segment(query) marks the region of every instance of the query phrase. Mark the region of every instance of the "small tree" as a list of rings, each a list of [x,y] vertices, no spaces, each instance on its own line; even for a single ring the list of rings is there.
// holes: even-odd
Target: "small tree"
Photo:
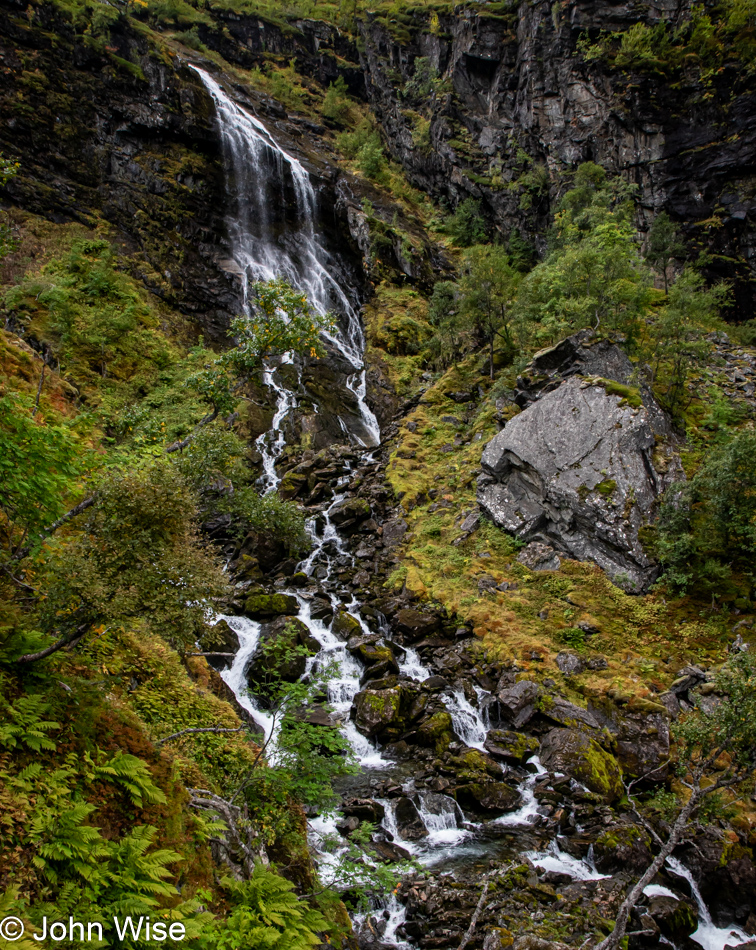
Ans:
[[[724,448],[709,456],[690,481],[671,485],[664,498],[657,526],[657,554],[665,571],[664,579],[673,589],[684,590],[696,586],[713,592],[729,577],[733,565],[752,576],[754,559],[756,555],[756,431],[741,431]]]
[[[650,263],[662,276],[666,293],[668,290],[668,268],[673,261],[681,258],[685,255],[686,247],[666,212],[661,212],[655,217],[649,230],[645,257]]]
[[[626,936],[628,921],[644,890],[684,838],[705,802],[723,790],[735,786],[747,778],[756,766],[756,662],[747,652],[729,660],[716,677],[716,687],[725,696],[708,712],[700,706],[672,728],[678,747],[677,772],[687,797],[679,803],[676,816],[670,823],[666,839],[662,839],[648,821],[642,821],[660,849],[650,865],[628,892],[618,912],[613,932],[598,944],[596,950],[617,950]]]
[[[510,356],[516,347],[513,330],[514,326],[514,304],[522,274],[511,265],[507,251],[498,245],[472,247],[465,256],[466,271],[460,283],[462,311],[473,323],[479,335],[488,346],[491,378],[494,379],[494,345],[497,337],[504,341]]]
[[[450,216],[445,220],[445,228],[455,245],[462,247],[469,247],[485,242],[488,237],[488,225],[482,213],[480,200],[469,198],[461,202]]]
[[[471,341],[470,325],[461,312],[460,294],[458,285],[451,281],[439,281],[434,286],[433,293],[429,302],[428,320],[435,331],[428,345],[428,356],[437,367],[444,368],[457,361]]]
[[[651,343],[649,355],[654,378],[664,389],[663,399],[670,412],[675,413],[684,409],[687,380],[693,366],[703,364],[713,346],[707,336],[710,331],[720,326],[719,310],[729,299],[729,289],[723,282],[707,290],[701,275],[687,267],[670,290],[667,305],[661,308],[651,328]]]

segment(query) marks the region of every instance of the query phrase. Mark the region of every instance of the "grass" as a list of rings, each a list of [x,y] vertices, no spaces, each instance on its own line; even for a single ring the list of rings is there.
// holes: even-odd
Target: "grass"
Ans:
[[[577,649],[586,657],[603,654],[609,663],[606,670],[588,671],[570,679],[570,688],[584,695],[614,693],[651,701],[672,682],[680,668],[691,662],[720,663],[730,635],[731,616],[727,611],[715,612],[690,598],[670,599],[662,588],[644,596],[631,596],[614,586],[596,565],[563,559],[559,572],[531,572],[515,560],[521,544],[486,520],[468,539],[459,543],[461,518],[476,507],[476,479],[483,447],[497,433],[492,393],[483,400],[473,418],[459,426],[443,417],[461,417],[465,410],[448,397],[448,392],[491,385],[480,373],[481,358],[473,356],[438,379],[404,421],[387,469],[390,483],[405,509],[410,530],[405,537],[404,560],[388,581],[395,587],[404,586],[420,597],[438,602],[472,626],[491,654],[514,662],[531,677],[560,677],[554,658],[561,649]],[[511,585],[508,591],[480,591],[479,582],[483,575]],[[598,628],[599,634],[588,636],[576,626],[582,621]],[[454,447],[455,434],[463,431],[470,440]]]

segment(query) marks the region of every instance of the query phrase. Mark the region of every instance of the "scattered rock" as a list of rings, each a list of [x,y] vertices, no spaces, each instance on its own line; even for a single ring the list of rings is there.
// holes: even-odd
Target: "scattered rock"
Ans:
[[[400,797],[395,806],[395,818],[400,837],[411,842],[428,836],[428,832],[413,802],[408,797]]]
[[[484,744],[487,751],[494,756],[515,764],[521,764],[539,751],[539,742],[536,738],[527,736],[521,733],[507,730],[490,729]]]
[[[564,675],[569,676],[581,673],[585,667],[582,660],[577,654],[567,651],[561,651],[555,658],[556,665]]]
[[[553,547],[547,544],[538,541],[534,541],[527,545],[518,555],[517,561],[532,570],[537,571],[555,571],[560,569],[561,562]]]

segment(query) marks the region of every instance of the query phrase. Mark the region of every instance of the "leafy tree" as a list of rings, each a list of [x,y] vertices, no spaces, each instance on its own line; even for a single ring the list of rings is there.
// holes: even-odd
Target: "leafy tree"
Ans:
[[[440,368],[444,368],[457,361],[473,340],[469,324],[461,312],[459,286],[453,281],[440,281],[435,284],[429,304],[428,319],[435,332],[428,344],[427,353],[434,364]]]
[[[347,85],[343,77],[339,76],[334,83],[330,83],[321,107],[321,111],[324,117],[342,126],[346,125],[349,121],[352,109]]]
[[[315,357],[323,355],[324,349],[321,333],[333,329],[332,317],[319,315],[311,307],[305,294],[298,291],[285,281],[279,280],[255,283],[250,289],[249,296],[250,313],[233,319],[229,333],[236,345],[219,360],[220,364],[230,367],[242,379],[260,367],[266,359],[288,352],[294,352]]]
[[[249,532],[276,537],[283,541],[290,556],[302,556],[310,550],[312,543],[305,529],[306,519],[301,510],[292,502],[284,500],[277,494],[272,492],[264,495],[259,495],[253,486],[247,485],[221,497],[218,503],[218,510],[230,512],[234,517],[235,533],[245,534]]]
[[[752,576],[754,559],[756,555],[756,433],[747,430],[738,433],[725,448],[708,456],[699,470],[689,481],[671,486],[665,495],[657,526],[657,553],[664,569],[664,579],[673,589],[686,590],[694,586],[714,592],[729,576],[733,566]]]
[[[641,259],[635,237],[629,188],[621,182],[607,179],[605,171],[591,162],[578,168],[572,189],[566,193],[556,213],[549,256],[527,275],[523,283],[518,310],[531,327],[538,342],[548,342],[585,327],[622,332],[632,342],[638,337],[652,300],[651,279],[648,269]]]
[[[0,511],[3,515],[0,519],[0,561],[8,562],[29,544],[34,548],[39,546],[46,527],[64,512],[64,501],[82,470],[82,454],[69,430],[65,426],[45,424],[31,415],[31,401],[15,394],[4,394],[0,399]]]
[[[455,244],[460,247],[467,247],[484,243],[488,237],[488,226],[481,209],[481,204],[477,199],[469,198],[461,202],[452,214],[445,219],[445,229]]]
[[[673,726],[672,732],[678,746],[676,769],[681,784],[686,790],[685,800],[672,803],[672,812],[661,836],[652,825],[641,816],[631,793],[629,801],[659,849],[656,856],[637,882],[629,889],[618,913],[613,932],[599,943],[596,950],[618,950],[626,936],[629,916],[647,887],[697,819],[706,816],[706,807],[725,789],[733,788],[751,775],[756,764],[756,661],[746,652],[729,661],[717,675],[716,686],[724,698],[707,711],[700,706]]]
[[[686,248],[671,220],[665,212],[661,212],[654,219],[648,233],[646,252],[646,258],[653,267],[662,275],[665,292],[668,292],[668,268],[674,260],[682,258],[686,252]]]
[[[460,282],[460,290],[463,312],[472,322],[481,339],[487,344],[489,350],[490,376],[494,379],[494,345],[497,337],[502,340],[510,357],[515,352],[514,326],[515,314],[514,305],[522,274],[512,266],[506,250],[498,245],[473,247],[465,254],[465,272]]]
[[[707,334],[721,325],[719,310],[729,299],[729,289],[723,282],[706,290],[702,276],[690,268],[686,268],[670,290],[667,305],[661,308],[651,328],[651,340],[648,354],[654,379],[663,390],[663,400],[671,413],[684,409],[687,381],[693,366],[704,363],[713,348]]]
[[[226,591],[227,583],[217,558],[200,544],[196,526],[197,498],[168,461],[160,461],[145,468],[127,473],[114,473],[102,481],[81,532],[69,543],[53,544],[48,564],[49,576],[44,611],[48,630],[62,633],[59,644],[74,636],[80,636],[96,624],[117,624],[148,617],[154,629],[179,648],[196,642],[205,630],[206,603]]]

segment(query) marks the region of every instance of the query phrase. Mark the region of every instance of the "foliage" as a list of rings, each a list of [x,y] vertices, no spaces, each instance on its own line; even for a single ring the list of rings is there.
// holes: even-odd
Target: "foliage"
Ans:
[[[639,335],[642,321],[652,300],[650,275],[640,256],[632,221],[628,190],[621,182],[608,180],[603,168],[587,162],[577,170],[573,188],[566,193],[556,212],[550,252],[545,260],[531,271],[524,280],[518,306],[521,315],[528,323],[538,343],[549,342],[583,327],[623,332],[632,342]]]
[[[428,344],[427,353],[430,360],[437,368],[442,369],[457,363],[464,352],[472,344],[472,333],[460,310],[459,292],[458,285],[451,281],[439,281],[434,286],[429,304],[428,319],[435,332]]]
[[[264,536],[274,537],[283,541],[290,556],[302,556],[311,549],[311,541],[305,529],[306,519],[301,510],[292,502],[283,500],[278,494],[273,492],[260,496],[251,485],[222,496],[218,503],[218,510],[230,512],[234,517],[235,530],[240,534],[251,532]]]
[[[344,126],[348,123],[352,114],[352,104],[349,98],[347,85],[343,77],[339,76],[335,83],[330,83],[320,110],[323,116],[339,125]]]
[[[477,199],[469,198],[461,202],[452,214],[445,219],[444,226],[445,230],[458,247],[467,247],[483,243],[487,240],[489,228],[481,209],[481,204]]]
[[[686,386],[692,367],[703,364],[713,348],[707,334],[721,326],[718,310],[729,300],[729,290],[723,282],[707,290],[701,275],[687,267],[670,289],[667,306],[660,309],[653,324],[652,341],[648,352],[653,374],[666,407],[674,414],[685,408]]]
[[[169,462],[160,461],[140,470],[109,474],[98,488],[96,503],[88,510],[82,533],[68,543],[52,542],[49,558],[49,586],[44,611],[47,628],[68,631],[83,625],[122,623],[132,618],[149,617],[154,628],[176,646],[192,644],[205,630],[205,603],[224,592],[227,584],[215,556],[200,544],[196,526],[197,499]]]
[[[489,346],[490,377],[494,378],[494,344],[497,337],[504,342],[507,357],[509,362],[517,348],[514,332],[514,305],[522,274],[512,266],[506,250],[498,245],[471,247],[465,256],[465,271],[460,283],[462,311],[473,323],[479,336]]]
[[[0,540],[2,544],[0,559],[5,560],[30,542],[38,547],[44,529],[59,517],[65,509],[65,499],[75,484],[76,476],[82,471],[82,455],[69,429],[61,425],[49,425],[31,414],[31,401],[10,393],[0,397],[0,481],[3,487],[0,493]]]
[[[668,489],[663,502],[657,527],[657,552],[665,571],[664,580],[673,588],[683,590],[694,588],[711,593],[717,592],[733,570],[741,570],[752,579],[754,557],[756,553],[756,433],[747,429],[736,434],[724,448],[706,458],[697,473],[688,482],[675,484]]]
[[[686,248],[672,222],[666,212],[660,212],[654,219],[648,233],[646,252],[646,258],[649,262],[663,277],[665,292],[668,291],[668,268],[672,262],[684,256]]]
[[[319,932],[327,928],[327,922],[319,912],[311,908],[294,894],[294,885],[269,868],[258,864],[249,880],[239,882],[229,878],[223,880],[222,885],[231,903],[231,911],[218,928],[204,935],[199,947],[217,950],[236,950],[240,947],[248,947],[257,950],[303,950],[320,944]]]
[[[292,351],[317,357],[325,352],[320,333],[333,329],[331,317],[317,314],[308,303],[306,296],[281,279],[255,283],[249,290],[250,313],[233,319],[230,332],[236,346],[220,358],[220,363],[233,369],[243,379],[270,357]]]
[[[349,743],[335,725],[322,725],[317,722],[318,714],[327,714],[330,710],[323,698],[327,693],[328,682],[339,672],[335,664],[322,665],[312,671],[306,682],[297,678],[292,682],[291,670],[296,667],[297,661],[310,655],[310,651],[299,639],[297,628],[290,623],[283,631],[264,640],[255,659],[255,687],[269,712],[271,719],[267,745],[272,743],[273,749],[269,755],[270,767],[266,769],[253,769],[241,787],[255,783],[259,789],[261,783],[270,791],[275,785],[279,796],[293,796],[296,800],[321,809],[332,807],[336,799],[331,782],[336,776],[353,773],[355,768]]]

